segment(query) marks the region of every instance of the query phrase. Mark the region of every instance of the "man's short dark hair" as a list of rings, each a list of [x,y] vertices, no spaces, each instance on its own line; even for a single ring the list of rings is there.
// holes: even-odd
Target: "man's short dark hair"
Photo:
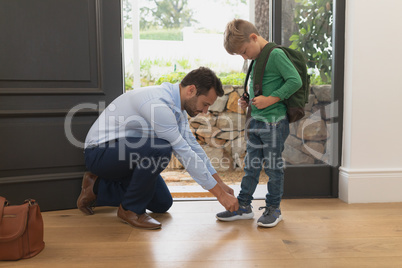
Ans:
[[[180,84],[184,87],[190,85],[194,85],[197,89],[197,96],[202,95],[207,95],[210,89],[213,87],[218,97],[224,96],[224,90],[223,92],[222,84],[220,80],[212,70],[206,67],[200,67],[200,68],[193,70],[186,75],[183,79]]]

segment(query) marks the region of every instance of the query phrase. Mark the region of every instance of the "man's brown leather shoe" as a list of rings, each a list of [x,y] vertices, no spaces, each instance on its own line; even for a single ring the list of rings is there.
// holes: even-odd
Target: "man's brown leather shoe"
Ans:
[[[121,204],[116,215],[124,222],[134,227],[140,228],[143,229],[157,229],[161,228],[161,223],[151,217],[146,213],[142,214],[136,214],[136,213],[129,210],[124,210],[124,209]]]
[[[95,207],[96,196],[93,191],[93,187],[95,182],[98,177],[96,175],[86,171],[83,177],[81,193],[77,201],[77,207],[84,213],[88,215],[90,215],[94,214],[93,208]]]

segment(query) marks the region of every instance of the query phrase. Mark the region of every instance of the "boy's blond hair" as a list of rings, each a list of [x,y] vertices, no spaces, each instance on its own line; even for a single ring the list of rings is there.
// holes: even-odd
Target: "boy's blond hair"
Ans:
[[[227,52],[232,55],[238,53],[241,47],[245,43],[251,42],[249,38],[251,34],[255,34],[259,36],[260,35],[257,30],[255,26],[251,23],[245,20],[239,19],[235,19],[227,24],[226,29],[224,33],[224,46]]]

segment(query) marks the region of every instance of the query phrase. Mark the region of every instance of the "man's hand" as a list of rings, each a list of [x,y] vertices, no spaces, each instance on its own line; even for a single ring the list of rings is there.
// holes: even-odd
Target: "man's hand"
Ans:
[[[238,199],[232,195],[229,194],[225,192],[223,192],[223,193],[221,196],[217,197],[218,201],[224,206],[226,210],[233,212],[233,211],[237,211],[239,208],[239,206]]]
[[[213,177],[222,188],[223,190],[229,194],[233,195],[234,197],[234,190],[230,187],[224,183],[218,174],[219,173],[216,173],[212,175]]]
[[[279,97],[268,96],[268,97],[260,95],[261,96],[254,97],[252,100],[252,104],[256,106],[258,110],[259,109],[263,109],[281,100],[280,99]]]
[[[224,183],[222,183],[224,182],[220,183],[220,185],[226,193],[227,193],[234,196],[234,190],[230,187]]]
[[[221,205],[225,207],[225,209],[231,211],[231,212],[236,211],[239,209],[239,205],[238,200],[234,195],[228,193],[222,188],[220,183],[217,183],[214,188],[210,189],[209,191],[215,196],[216,196]]]

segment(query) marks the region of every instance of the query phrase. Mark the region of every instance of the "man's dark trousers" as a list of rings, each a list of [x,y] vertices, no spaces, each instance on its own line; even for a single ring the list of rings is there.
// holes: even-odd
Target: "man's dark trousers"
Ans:
[[[172,146],[165,140],[157,138],[145,137],[140,138],[128,137],[114,140],[101,144],[98,146],[85,149],[85,162],[89,171],[98,176],[99,183],[98,185],[96,206],[118,206],[122,204],[123,208],[134,212],[138,214],[144,214],[147,208],[153,212],[160,213],[166,212],[171,206],[173,202],[172,197],[163,179],[160,174],[166,167],[169,163],[172,153]]]

